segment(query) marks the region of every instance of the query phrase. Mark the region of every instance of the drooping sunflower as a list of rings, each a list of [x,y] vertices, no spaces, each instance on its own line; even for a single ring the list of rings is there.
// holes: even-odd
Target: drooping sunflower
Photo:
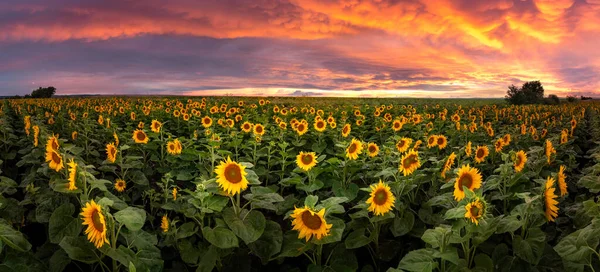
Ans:
[[[265,133],[264,126],[261,124],[255,124],[253,127],[253,131],[254,135],[259,136],[263,136]]]
[[[123,192],[126,188],[126,182],[122,179],[116,179],[115,181],[114,188],[119,192]]]
[[[470,140],[465,147],[465,153],[466,157],[470,157],[472,153],[472,143]]]
[[[159,133],[162,126],[162,123],[157,120],[152,120],[151,125],[151,130],[156,133]]]
[[[64,164],[62,156],[55,150],[51,150],[46,152],[46,161],[49,163],[49,167],[57,172],[64,168]]]
[[[547,163],[550,164],[551,162],[551,155],[556,153],[556,150],[555,150],[551,141],[547,139],[545,143],[545,154],[547,158]]]
[[[559,208],[557,207],[558,201],[555,199],[558,197],[555,193],[555,190],[554,185],[555,181],[552,177],[548,177],[546,182],[545,185],[544,193],[545,211],[545,216],[548,221],[554,221],[557,216],[558,216],[558,212]]]
[[[557,175],[558,183],[561,197],[567,194],[567,189],[566,176],[564,172],[565,172],[566,168],[564,165],[561,165],[559,169],[559,171]]]
[[[508,146],[510,144],[511,140],[511,136],[510,134],[506,134],[502,137],[503,143],[504,146]]]
[[[368,208],[369,211],[374,213],[376,216],[383,215],[391,211],[394,205],[395,201],[395,197],[391,191],[389,186],[380,180],[378,184],[374,184],[370,186],[371,190],[369,199],[365,202],[370,205]]]
[[[119,138],[117,134],[115,133],[117,132],[113,132],[113,136],[115,140],[115,146],[118,146],[119,144]]]
[[[148,144],[149,139],[143,130],[136,129],[133,133],[132,139],[133,138],[135,142],[136,143]]]
[[[71,135],[72,136],[72,140],[75,141],[77,139],[78,133],[77,131],[73,131]]]
[[[47,140],[46,147],[46,151],[47,153],[52,150],[57,151],[59,150],[60,146],[59,142],[58,141],[58,136],[54,135],[53,135]]]
[[[178,191],[176,187],[174,187],[172,191],[172,194],[173,200],[177,200],[177,195]]]
[[[475,159],[476,163],[480,163],[484,161],[485,159],[489,154],[489,150],[487,146],[477,146],[475,154]]]
[[[456,158],[456,154],[453,152],[452,152],[444,164],[441,174],[441,177],[444,178],[446,177],[446,172],[449,171],[454,163],[454,161]]]
[[[94,244],[96,248],[100,248],[105,244],[103,243],[110,244],[106,236],[106,224],[105,217],[102,213],[101,205],[96,204],[94,200],[90,200],[92,201],[86,203],[82,210],[83,211],[79,214],[83,217],[83,221],[82,225],[86,226],[87,224],[87,228],[84,233],[87,234],[88,240]]]
[[[37,147],[39,143],[39,133],[40,131],[39,126],[35,125],[31,128],[33,128],[34,134],[34,147]]]
[[[377,156],[379,152],[379,148],[377,144],[370,142],[372,143],[368,143],[367,148],[368,154],[370,158]]]
[[[351,125],[349,124],[345,124],[343,128],[342,129],[342,137],[347,138],[351,131]]]
[[[221,188],[229,193],[229,194],[234,195],[244,190],[248,187],[248,182],[246,178],[245,166],[233,161],[228,156],[227,160],[221,162],[220,165],[216,167],[215,172],[217,175],[217,179],[216,181]]]
[[[308,171],[313,167],[315,166],[317,162],[316,157],[316,153],[314,152],[305,152],[301,151],[299,155],[297,155],[296,162],[299,168],[304,169],[302,170]]]
[[[244,122],[241,126],[242,131],[246,132],[244,133],[250,133],[248,132],[252,131],[253,125],[249,122],[248,121]]]
[[[465,206],[465,210],[466,210],[464,217],[471,220],[471,222],[476,224],[477,226],[479,222],[479,221],[483,216],[485,212],[485,206],[483,202],[478,198],[475,199],[475,200],[469,203]]]
[[[362,143],[358,140],[354,138],[353,138],[346,150],[346,157],[352,160],[356,160],[358,157],[358,155],[362,153],[362,147],[363,149]]]
[[[482,181],[482,177],[478,169],[470,167],[467,163],[467,165],[462,166],[459,170],[454,186],[454,198],[458,201],[462,200],[465,196],[465,193],[462,186],[468,187],[467,188],[472,191],[481,187]]]
[[[502,152],[502,150],[504,146],[504,142],[502,138],[499,138],[494,144],[495,152],[497,153]]]
[[[437,145],[437,137],[436,135],[432,135],[428,137],[427,142],[427,147],[430,148],[431,148]]]
[[[560,140],[560,144],[564,144],[567,143],[568,139],[569,132],[567,131],[569,130],[563,129],[561,132]]]
[[[437,145],[439,149],[444,149],[447,145],[448,142],[446,137],[443,135],[437,135],[437,140],[436,138]]]
[[[527,161],[527,156],[526,154],[522,149],[515,154],[514,166],[515,172],[521,172],[524,168],[525,164]]]
[[[319,131],[317,132],[322,132],[326,130],[327,124],[324,120],[317,120],[316,122],[315,120],[314,126],[315,130]]]
[[[418,151],[418,150],[420,147],[422,143],[422,141],[421,140],[417,140],[414,145],[412,149],[412,150],[417,151]]]
[[[418,154],[418,152],[414,150],[410,150],[409,152],[405,153],[402,157],[400,161],[399,167],[399,171],[403,173],[404,176],[407,176],[413,173],[417,168],[421,166],[421,163]]]
[[[406,152],[410,147],[411,144],[413,140],[410,138],[408,138],[404,137],[400,139],[396,145],[397,150],[402,153]]]
[[[327,224],[325,217],[325,209],[321,209],[320,211],[316,212],[309,208],[310,207],[305,206],[304,208],[295,208],[293,213],[291,215],[292,218],[294,218],[292,222],[293,230],[299,231],[299,239],[305,238],[306,242],[314,236],[316,240],[320,240],[324,237],[329,235],[332,224]]]
[[[169,228],[169,223],[167,215],[163,215],[162,219],[161,220],[161,228],[164,233],[168,232]]]
[[[106,145],[107,160],[113,163],[116,161],[117,152],[117,148],[116,148],[114,143],[110,143]]]
[[[68,167],[69,176],[69,180],[68,178],[69,183],[68,186],[68,190],[72,191],[78,189],[76,186],[77,168],[78,164],[73,161],[75,160],[71,159],[69,163],[67,164],[69,168]]]

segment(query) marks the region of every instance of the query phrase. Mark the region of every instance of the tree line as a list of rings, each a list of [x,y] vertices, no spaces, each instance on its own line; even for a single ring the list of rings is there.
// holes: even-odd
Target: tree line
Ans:
[[[12,97],[13,99],[30,98],[51,98],[56,92],[56,88],[52,86],[51,86],[43,88],[41,86],[37,89],[32,91],[31,94],[27,94],[23,96],[21,96],[17,95]]]
[[[506,94],[505,99],[509,104],[519,105],[530,104],[547,104],[551,105],[556,104],[560,104],[561,101],[557,95],[551,94],[544,98],[544,89],[540,81],[531,81],[524,83],[520,88],[514,85],[510,85]],[[567,96],[566,101],[571,103],[578,100],[578,98],[574,96]],[[580,99],[583,100],[591,100],[591,97],[581,96]]]

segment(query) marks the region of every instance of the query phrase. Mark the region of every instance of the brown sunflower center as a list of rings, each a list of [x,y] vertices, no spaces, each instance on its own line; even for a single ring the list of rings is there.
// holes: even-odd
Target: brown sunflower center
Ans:
[[[256,129],[257,133],[262,133],[263,129],[261,126],[257,126]]]
[[[478,149],[476,155],[478,158],[483,158],[485,154],[485,153],[484,149]]]
[[[348,127],[346,126],[344,127],[342,132],[345,134],[348,132]]]
[[[317,126],[319,129],[324,127],[324,122],[317,122]]]
[[[405,141],[400,141],[397,146],[400,148],[404,147],[406,143]]]
[[[377,151],[377,147],[373,145],[369,146],[369,152],[372,153],[376,152]]]
[[[473,182],[473,178],[470,173],[466,173],[462,175],[461,175],[458,180],[458,187],[461,192],[464,185],[465,186],[468,188],[471,188]]]
[[[357,144],[353,143],[349,146],[348,151],[349,153],[353,153],[356,152],[357,148]]]
[[[117,150],[113,147],[110,147],[109,149],[111,157],[115,157],[116,155]]]
[[[175,144],[173,143],[169,143],[169,146],[168,147],[170,151],[174,151],[175,149]]]
[[[98,210],[96,208],[92,213],[91,217],[92,223],[95,229],[99,232],[103,232],[104,230],[104,226],[102,223],[100,219],[100,214]]]
[[[245,130],[247,130],[251,127],[247,124],[245,124],[244,127]]]
[[[470,209],[470,211],[471,215],[475,217],[479,217],[480,215],[481,209],[476,205],[472,205]]]
[[[417,158],[416,155],[412,154],[411,154],[404,159],[403,163],[403,167],[407,169],[411,167],[411,166],[417,162]]]
[[[429,145],[430,144],[433,144],[435,141],[434,137],[430,137],[428,140]]]
[[[300,131],[304,131],[305,126],[303,124],[299,124],[298,126],[298,130]]]
[[[61,162],[61,158],[59,156],[56,152],[52,152],[52,160],[55,164],[59,164]]]
[[[138,132],[137,134],[136,132],[136,138],[140,141],[144,141],[146,139],[146,135],[142,132]]]
[[[437,141],[438,146],[439,145],[443,145],[445,141],[444,138],[438,138]]]
[[[313,162],[313,157],[310,155],[303,155],[301,159],[304,164],[307,165]]]
[[[400,127],[400,123],[396,122],[395,124],[394,122],[394,128],[399,128]]]
[[[316,230],[320,229],[322,222],[321,218],[316,214],[313,214],[309,211],[304,211],[301,217],[303,222],[305,226],[309,228],[309,229]]]
[[[374,203],[378,205],[382,205],[385,204],[388,198],[388,195],[385,189],[378,189],[375,193],[373,200]]]
[[[239,166],[235,164],[230,164],[225,168],[224,173],[225,177],[230,183],[234,183],[235,184],[241,182],[242,180],[241,170]]]
[[[517,155],[515,163],[517,164],[515,165],[520,165],[522,161],[522,159],[521,155]]]
[[[204,119],[203,120],[204,124],[209,124],[210,123],[210,119],[206,118]]]

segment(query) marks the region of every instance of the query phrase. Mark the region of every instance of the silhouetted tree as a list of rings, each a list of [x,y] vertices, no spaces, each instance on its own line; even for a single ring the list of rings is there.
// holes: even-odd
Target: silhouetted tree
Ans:
[[[55,94],[56,90],[56,88],[51,86],[44,88],[40,87],[36,90],[32,91],[31,96],[33,98],[50,98]]]
[[[551,94],[545,100],[545,104],[556,105],[556,104],[560,104],[560,100],[558,96],[557,95]]]
[[[592,100],[592,97],[581,96],[581,100]]]
[[[572,103],[576,101],[577,99],[577,97],[573,96],[569,96],[571,95],[567,96],[567,101],[570,103]]]
[[[513,85],[509,86],[509,89],[505,98],[508,103],[513,104],[521,105],[522,104],[533,104],[540,103],[544,101],[544,90],[542,84],[538,81],[531,81],[523,84],[521,88],[519,88]]]

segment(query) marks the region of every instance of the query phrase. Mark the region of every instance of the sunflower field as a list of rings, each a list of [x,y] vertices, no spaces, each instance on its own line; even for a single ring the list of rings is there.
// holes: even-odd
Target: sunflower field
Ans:
[[[509,106],[498,100],[456,100],[301,98],[167,97],[97,97],[73,98],[1,100],[0,109],[0,271],[382,271],[600,271],[600,102],[585,102],[556,105]]]

